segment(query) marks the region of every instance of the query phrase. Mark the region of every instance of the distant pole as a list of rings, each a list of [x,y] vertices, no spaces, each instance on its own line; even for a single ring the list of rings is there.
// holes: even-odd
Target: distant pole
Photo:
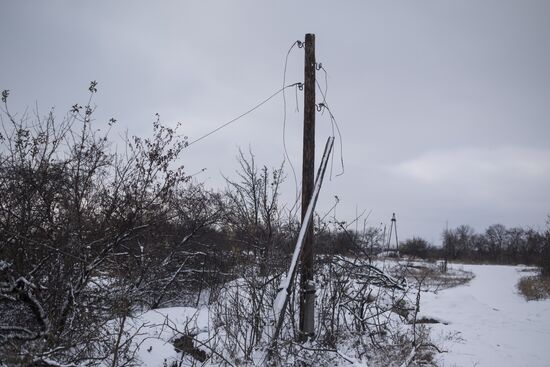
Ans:
[[[395,213],[393,213],[391,220],[390,231],[388,241],[388,245],[387,249],[389,252],[391,248],[391,244],[392,232],[395,231],[396,245],[396,251],[400,250],[399,249],[399,245],[397,231],[397,227]]]
[[[388,225],[384,224],[383,236],[382,241],[382,251],[383,251],[387,250],[385,248],[386,243],[385,240],[386,236],[387,226]]]
[[[315,114],[316,110],[315,101],[315,73],[316,69],[315,50],[315,34],[305,34],[305,41],[304,91],[304,119],[303,142],[302,190],[301,217],[303,223],[306,215],[307,209],[313,193],[314,185],[315,143]],[[310,222],[306,232],[305,243],[301,254],[300,303],[300,315],[299,326],[302,340],[307,340],[314,335],[314,319],[315,291],[313,271],[313,262],[314,256],[313,249],[314,235],[312,222]]]
[[[393,229],[393,219],[390,223],[390,228],[388,240],[387,247],[387,251],[390,251],[391,249],[391,241]]]
[[[398,252],[399,248],[399,244],[398,240],[397,227],[395,213],[393,213],[392,219],[392,223],[395,229],[396,245],[396,249]]]
[[[444,233],[443,244],[444,262],[444,270],[445,274],[447,272],[448,262],[448,246],[446,246],[446,241],[448,234],[448,220],[446,220],[445,235]]]

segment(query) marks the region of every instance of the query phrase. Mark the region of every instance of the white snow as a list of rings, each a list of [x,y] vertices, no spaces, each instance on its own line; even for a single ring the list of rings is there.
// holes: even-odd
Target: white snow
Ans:
[[[176,337],[181,336],[179,333],[185,332],[200,333],[208,330],[209,317],[207,308],[203,308],[199,310],[191,307],[173,307],[154,310],[149,311],[133,319],[130,326],[126,328],[131,334],[138,332],[134,340],[135,345],[139,345],[136,355],[138,364],[142,366],[153,367],[163,367],[166,359],[167,366],[174,361],[179,361],[181,356],[175,349],[172,343]]]
[[[432,334],[437,344],[449,352],[438,355],[440,366],[480,367],[503,366],[550,366],[550,300],[527,302],[518,292],[516,286],[519,278],[527,274],[522,266],[455,265],[475,274],[475,278],[465,285],[444,290],[437,293],[423,293],[419,317],[424,316],[442,320],[450,324],[433,324]]]

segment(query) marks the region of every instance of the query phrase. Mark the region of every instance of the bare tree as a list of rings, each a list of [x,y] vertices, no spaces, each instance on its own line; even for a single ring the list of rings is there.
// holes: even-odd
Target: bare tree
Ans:
[[[279,204],[280,186],[284,180],[283,165],[271,170],[264,166],[259,170],[256,164],[255,158],[251,151],[247,158],[240,149],[238,159],[240,170],[236,172],[238,178],[234,180],[225,178],[228,186],[225,195],[225,217],[226,223],[233,233],[234,240],[238,241],[243,248],[260,256],[260,274],[266,274],[275,244],[281,237],[281,223],[282,209]]]
[[[489,247],[489,251],[495,256],[500,257],[505,245],[506,227],[501,224],[495,224],[488,227],[485,232],[485,237],[487,241]]]

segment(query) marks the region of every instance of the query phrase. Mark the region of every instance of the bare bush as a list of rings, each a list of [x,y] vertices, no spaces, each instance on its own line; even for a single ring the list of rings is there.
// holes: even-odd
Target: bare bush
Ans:
[[[241,169],[235,173],[239,177],[235,180],[225,178],[228,186],[225,192],[225,224],[231,232],[232,239],[236,247],[254,254],[259,261],[260,273],[267,274],[269,266],[273,266],[273,261],[280,257],[275,253],[281,249],[281,244],[285,242],[285,236],[289,234],[284,232],[283,219],[283,209],[279,204],[280,187],[284,180],[283,167],[268,169],[265,165],[259,170],[256,164],[254,155],[250,151],[248,158],[240,149],[237,159]]]
[[[5,97],[3,106],[0,160],[0,246],[3,264],[0,274],[0,321],[0,352],[5,363],[17,365],[93,364],[114,354],[113,366],[121,364],[119,350],[103,342],[118,335],[108,322],[113,318],[124,319],[141,299],[146,265],[143,254],[149,250],[140,245],[148,236],[164,238],[157,225],[168,222],[170,214],[170,203],[176,188],[187,181],[182,168],[173,164],[187,142],[178,138],[175,130],[161,125],[158,118],[153,123],[153,135],[149,138],[128,138],[123,154],[111,151],[108,132],[102,133],[93,127],[92,116],[95,108],[90,99],[84,107],[77,104],[59,123],[52,112],[44,117],[11,114]],[[95,81],[89,87],[91,96],[97,92]]]
[[[529,301],[536,300],[540,300],[550,298],[550,279],[539,275],[535,275],[531,276],[522,277],[518,282],[517,287],[520,293]]]

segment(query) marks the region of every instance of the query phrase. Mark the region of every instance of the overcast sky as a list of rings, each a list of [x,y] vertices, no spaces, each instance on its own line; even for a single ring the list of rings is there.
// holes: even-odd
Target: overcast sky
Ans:
[[[494,223],[543,229],[550,209],[550,1],[517,0],[365,1],[18,1],[0,0],[0,89],[10,89],[11,110],[37,106],[43,114],[53,106],[60,117],[75,103],[85,104],[89,82],[97,79],[99,91],[95,98],[98,126],[112,116],[118,120],[118,130],[140,135],[149,133],[156,112],[167,125],[183,122],[183,132],[192,140],[252,107],[282,86],[285,55],[294,41],[304,39],[304,33],[316,33],[317,59],[328,72],[328,102],[342,130],[345,174],[336,178],[340,149],[337,145],[332,178],[321,190],[320,212],[332,207],[335,194],[341,199],[336,211],[340,219],[351,219],[357,209],[372,211],[367,224],[389,223],[392,212],[396,212],[400,240],[417,234],[438,245],[447,220],[451,228],[467,223],[479,231]],[[251,148],[258,163],[276,167],[283,161],[283,101],[280,95],[259,110],[186,150],[182,160],[189,174],[207,168],[194,177],[212,187],[224,187],[222,175],[233,176],[238,147]],[[302,93],[298,91],[299,109],[296,113],[296,91],[288,88],[286,144],[294,166],[301,171]],[[287,85],[303,80],[303,49],[293,48],[288,60]],[[317,116],[317,147],[320,152],[331,129],[327,114]],[[294,197],[294,180],[287,163],[286,198]],[[324,86],[324,74],[318,73],[319,82]]]

